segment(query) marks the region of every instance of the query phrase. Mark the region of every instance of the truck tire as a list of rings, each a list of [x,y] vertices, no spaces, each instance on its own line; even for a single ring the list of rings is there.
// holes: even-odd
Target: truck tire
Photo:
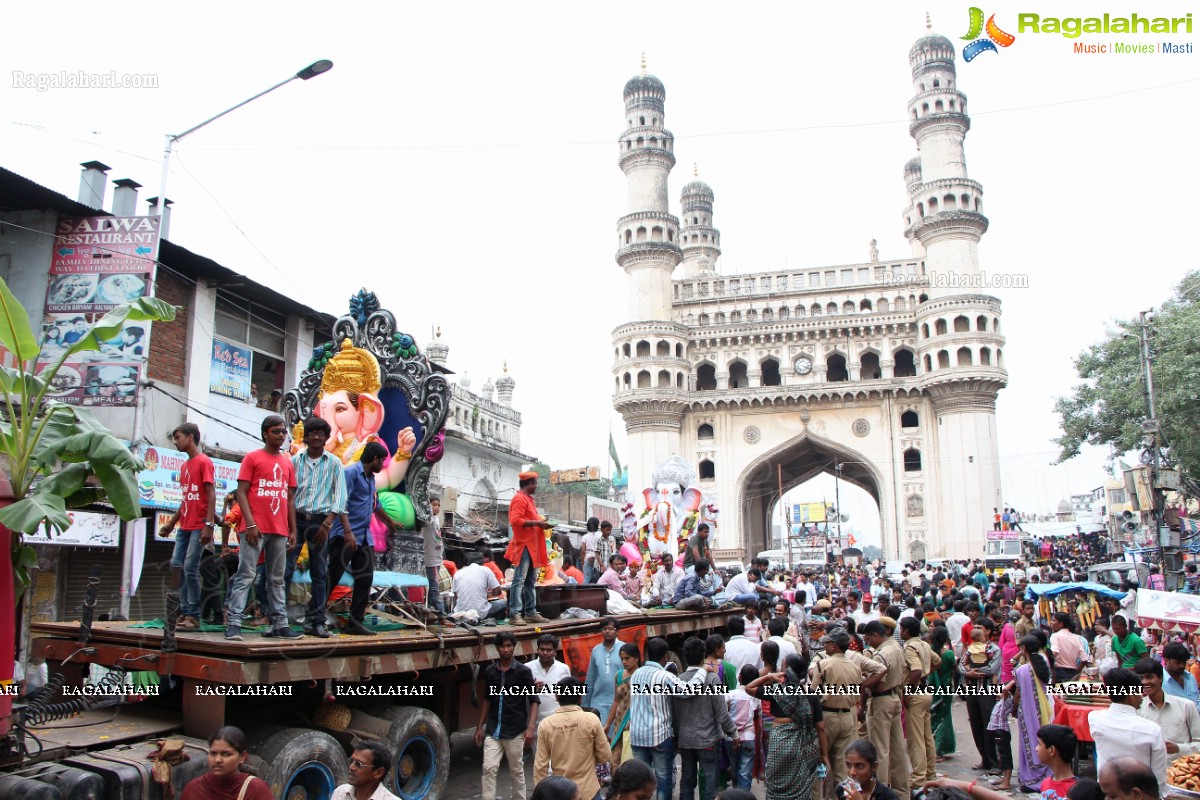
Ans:
[[[297,728],[287,728],[273,733],[252,746],[253,753],[269,765],[266,775],[260,776],[266,781],[274,796],[288,800],[329,800],[336,786],[348,782],[348,768],[346,754],[338,741],[324,732]]]
[[[442,722],[433,712],[419,707],[399,706],[376,706],[370,710],[373,715],[392,722],[386,742],[394,758],[387,780],[388,788],[404,800],[439,800],[445,789],[450,767],[450,744],[448,735]]]

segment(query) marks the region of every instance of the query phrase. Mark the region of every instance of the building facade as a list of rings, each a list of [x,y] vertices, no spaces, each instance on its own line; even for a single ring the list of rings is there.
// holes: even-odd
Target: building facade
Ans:
[[[629,440],[631,493],[646,485],[656,464],[677,453],[697,463],[700,489],[719,502],[723,514],[715,547],[752,553],[767,549],[772,510],[780,495],[825,471],[866,490],[879,504],[884,559],[980,556],[994,508],[1002,508],[994,400],[1006,383],[999,300],[980,291],[978,244],[989,223],[982,210],[982,185],[968,177],[963,141],[970,126],[966,97],[957,86],[954,44],[931,33],[918,40],[908,53],[915,92],[907,107],[918,154],[903,167],[908,200],[901,217],[911,256],[881,260],[873,241],[867,262],[729,276],[716,269],[722,240],[713,220],[713,188],[695,179],[682,189],[679,217],[670,212],[668,178],[675,164],[674,137],[665,124],[665,86],[645,71],[624,86],[626,128],[619,141],[619,163],[628,183],[628,210],[617,222],[617,262],[630,279],[627,320],[614,330],[614,406],[624,419]]]

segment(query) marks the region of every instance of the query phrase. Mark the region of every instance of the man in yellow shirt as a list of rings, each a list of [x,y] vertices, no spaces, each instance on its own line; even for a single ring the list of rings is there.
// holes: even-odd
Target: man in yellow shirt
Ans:
[[[558,696],[559,708],[539,724],[537,730],[537,747],[534,764],[534,784],[541,782],[552,766],[554,774],[567,777],[578,785],[580,800],[590,800],[599,796],[601,788],[596,776],[596,765],[611,762],[612,752],[598,715],[583,711],[580,705],[584,689],[583,683],[574,678],[565,678],[554,687]]]

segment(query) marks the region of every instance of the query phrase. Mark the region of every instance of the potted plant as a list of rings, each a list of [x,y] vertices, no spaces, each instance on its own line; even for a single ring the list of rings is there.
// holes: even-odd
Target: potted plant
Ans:
[[[0,614],[11,614],[29,579],[28,571],[36,562],[31,546],[21,544],[21,534],[34,532],[43,525],[60,532],[70,525],[67,507],[81,507],[97,501],[107,501],[124,521],[133,520],[141,514],[135,475],[145,466],[120,439],[95,419],[89,410],[60,402],[50,397],[56,376],[73,354],[100,349],[100,344],[116,337],[127,323],[143,321],[172,321],[177,309],[157,298],[145,297],[117,307],[95,322],[87,335],[65,348],[53,363],[38,372],[39,342],[24,307],[19,304],[5,282],[0,278],[0,345],[11,353],[15,366],[0,366],[0,509]],[[0,621],[0,684],[11,681],[14,668],[16,615]],[[11,696],[0,694],[0,733],[11,710]]]

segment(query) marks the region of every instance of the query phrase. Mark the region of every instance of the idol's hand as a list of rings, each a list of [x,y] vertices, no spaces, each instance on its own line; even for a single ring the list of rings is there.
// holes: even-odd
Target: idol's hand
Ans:
[[[411,456],[416,445],[416,437],[411,427],[407,427],[400,431],[397,437],[397,453],[406,456]]]

